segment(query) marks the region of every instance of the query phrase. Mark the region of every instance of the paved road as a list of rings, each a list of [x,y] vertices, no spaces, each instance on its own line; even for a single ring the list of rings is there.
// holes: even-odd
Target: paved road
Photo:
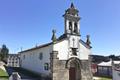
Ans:
[[[7,73],[8,71],[9,77],[12,73],[13,72],[19,72],[17,73],[21,76],[22,80],[42,80],[40,78],[36,77],[32,77],[29,75],[25,73],[22,73],[12,67],[6,67]],[[23,70],[23,72],[24,72],[24,71]]]

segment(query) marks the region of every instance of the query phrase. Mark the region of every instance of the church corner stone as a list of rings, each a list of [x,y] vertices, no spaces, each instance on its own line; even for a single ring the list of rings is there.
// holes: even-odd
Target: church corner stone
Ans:
[[[57,58],[58,51],[57,53],[57,51],[53,51],[51,54],[51,59],[50,57],[51,61],[51,68],[52,76],[52,80],[67,80],[69,78],[68,73],[69,73],[67,69],[65,69],[65,62],[67,62],[63,60],[59,60],[59,58]]]

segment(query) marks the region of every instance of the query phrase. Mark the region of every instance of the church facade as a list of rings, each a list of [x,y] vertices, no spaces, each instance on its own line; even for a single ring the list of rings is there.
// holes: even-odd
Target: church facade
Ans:
[[[64,20],[64,28],[65,26],[64,34],[63,34],[58,38],[56,38],[55,31],[53,29],[52,42],[35,47],[30,49],[19,52],[20,56],[20,67],[21,67],[34,72],[41,75],[43,77],[48,77],[52,79],[53,80],[92,80],[91,66],[90,61],[89,55],[91,54],[91,49],[89,37],[88,35],[87,38],[86,42],[82,41],[80,35],[80,19],[79,12],[72,3],[70,7],[66,10],[64,16],[63,14]]]

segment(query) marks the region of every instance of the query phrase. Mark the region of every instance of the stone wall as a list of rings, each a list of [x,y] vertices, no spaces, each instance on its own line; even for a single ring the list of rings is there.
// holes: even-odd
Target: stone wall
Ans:
[[[92,80],[92,74],[90,62],[89,60],[82,60],[81,63],[81,80]]]
[[[66,69],[65,68],[66,61],[62,61],[64,60],[60,61],[57,57],[58,52],[57,51],[53,51],[51,54],[51,68],[52,76],[52,80],[68,80],[69,78],[69,71],[70,70]]]

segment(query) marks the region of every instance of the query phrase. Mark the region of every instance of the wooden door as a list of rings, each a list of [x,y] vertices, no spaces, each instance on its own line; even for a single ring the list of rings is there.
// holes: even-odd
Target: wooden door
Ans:
[[[74,67],[71,67],[69,70],[69,80],[76,80],[76,71]]]

